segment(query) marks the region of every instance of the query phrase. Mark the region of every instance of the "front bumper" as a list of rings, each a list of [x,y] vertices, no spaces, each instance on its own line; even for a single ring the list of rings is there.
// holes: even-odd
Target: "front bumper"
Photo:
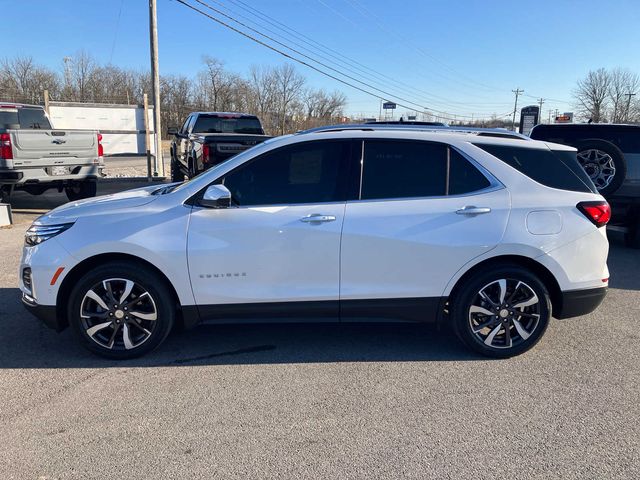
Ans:
[[[26,309],[33,315],[44,323],[48,327],[58,332],[62,331],[67,326],[59,319],[56,306],[38,305],[33,298],[23,293],[22,296],[22,302]]]
[[[607,292],[607,287],[597,287],[599,288],[582,289],[562,292],[560,311],[553,311],[553,317],[560,319],[570,318],[588,314],[592,312],[601,304],[605,297]]]

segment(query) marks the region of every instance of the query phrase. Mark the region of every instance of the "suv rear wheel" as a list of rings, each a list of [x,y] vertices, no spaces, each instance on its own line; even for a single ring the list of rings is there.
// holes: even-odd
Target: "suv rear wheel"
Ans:
[[[91,351],[107,358],[120,359],[134,358],[149,352],[162,343],[169,333],[174,323],[176,309],[171,291],[157,274],[144,266],[133,263],[115,262],[94,269],[82,276],[73,289],[67,307],[68,320],[84,346]]]
[[[540,279],[529,271],[517,265],[504,265],[486,272],[480,271],[465,281],[450,302],[450,309],[454,331],[463,343],[477,352],[487,356],[502,358],[510,357],[527,351],[537,343],[547,328],[551,313],[551,305],[548,291]]]

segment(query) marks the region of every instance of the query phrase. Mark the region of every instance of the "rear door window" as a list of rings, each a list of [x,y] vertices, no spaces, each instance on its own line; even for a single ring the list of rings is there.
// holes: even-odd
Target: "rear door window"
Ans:
[[[430,197],[467,194],[488,188],[491,184],[488,178],[471,162],[449,145],[433,142],[397,140],[364,140],[364,149],[360,193],[359,198],[363,200]]]
[[[553,188],[572,191],[598,193],[595,186],[582,170],[577,161],[575,152],[553,152],[547,149],[538,149],[486,144],[474,144],[478,147],[496,157],[540,184]]]

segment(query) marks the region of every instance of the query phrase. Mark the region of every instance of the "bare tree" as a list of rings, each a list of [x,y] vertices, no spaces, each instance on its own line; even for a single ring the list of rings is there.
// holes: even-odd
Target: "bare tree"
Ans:
[[[34,103],[41,101],[43,90],[48,89],[52,95],[57,95],[60,88],[60,81],[57,75],[50,70],[42,66],[36,65],[31,56],[17,56],[12,59],[5,59],[1,61],[0,82],[0,95],[5,98],[10,100]]]
[[[573,95],[577,102],[577,108],[581,114],[596,123],[606,121],[605,115],[608,102],[608,94],[611,81],[610,74],[603,68],[594,71],[590,71],[584,79],[578,81],[576,90]]]
[[[635,105],[631,102],[632,94],[638,92],[640,85],[640,79],[637,74],[626,69],[616,68],[609,73],[610,81],[608,92],[608,96],[611,103],[611,109],[610,118],[612,122],[629,122],[633,120],[634,114],[633,108]]]
[[[295,110],[301,106],[299,99],[305,83],[305,78],[299,74],[291,64],[284,64],[273,69],[273,75],[275,86],[275,102],[278,109],[279,117],[279,134],[284,134],[286,130],[287,117],[293,118]]]

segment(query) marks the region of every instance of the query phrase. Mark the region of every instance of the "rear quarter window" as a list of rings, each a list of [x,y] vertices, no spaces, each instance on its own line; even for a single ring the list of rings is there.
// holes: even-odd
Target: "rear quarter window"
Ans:
[[[516,147],[501,145],[474,144],[478,147],[496,157],[540,184],[553,188],[571,191],[597,193],[597,189],[580,166],[577,161],[575,152],[559,151],[553,151],[545,149],[536,149]]]

